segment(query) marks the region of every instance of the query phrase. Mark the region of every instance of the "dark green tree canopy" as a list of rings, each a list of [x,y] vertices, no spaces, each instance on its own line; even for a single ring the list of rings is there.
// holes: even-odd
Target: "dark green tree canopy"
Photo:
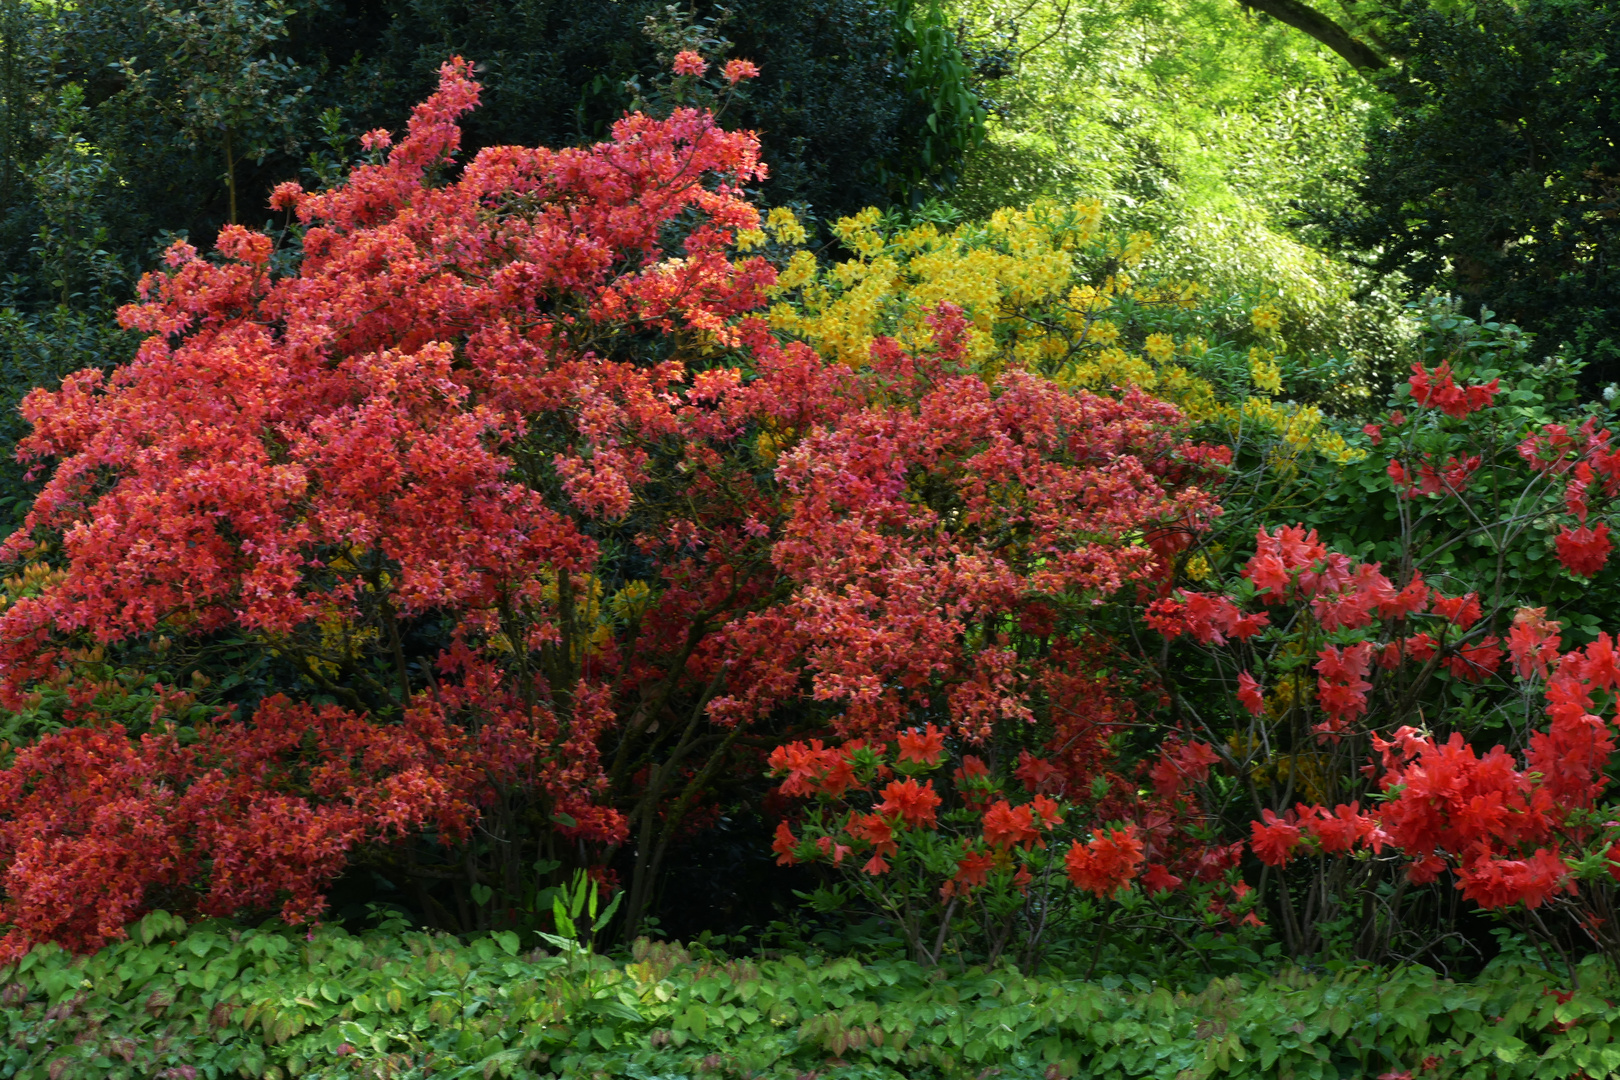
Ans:
[[[362,131],[401,127],[412,105],[431,89],[439,63],[454,53],[478,63],[487,103],[467,130],[468,152],[493,144],[572,146],[601,138],[645,86],[668,72],[648,20],[708,24],[733,56],[754,60],[763,73],[726,112],[725,126],[758,130],[772,173],[760,194],[767,202],[807,204],[825,218],[924,196],[949,186],[958,160],[982,130],[984,116],[940,4],[908,0],[739,0],[672,5],[658,0],[318,0],[291,5],[269,0],[91,0],[71,6],[35,6],[23,0],[0,0],[0,177],[9,216],[0,239],[8,266],[21,267],[50,206],[21,179],[49,152],[63,124],[117,176],[119,199],[102,200],[108,244],[134,263],[146,259],[155,232],[180,229],[205,242],[232,214],[245,222],[264,221],[268,191],[276,182],[347,165]]]
[[[1615,256],[1620,210],[1620,9],[1599,0],[1538,0],[1520,5],[1483,0],[1466,12],[1446,14],[1416,3],[1404,8],[1405,27],[1391,45],[1403,64],[1380,81],[1392,99],[1392,122],[1373,133],[1359,193],[1362,205],[1334,221],[1331,229],[1346,246],[1370,253],[1378,271],[1400,271],[1419,287],[1452,290],[1472,306],[1487,305],[1507,319],[1538,332],[1545,349],[1568,345],[1589,364],[1585,375],[1592,386],[1620,379],[1620,271]]]

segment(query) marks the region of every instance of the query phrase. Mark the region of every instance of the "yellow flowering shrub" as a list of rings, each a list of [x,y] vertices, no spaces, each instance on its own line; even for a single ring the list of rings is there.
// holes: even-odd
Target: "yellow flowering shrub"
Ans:
[[[769,316],[773,328],[849,365],[865,364],[875,337],[887,334],[909,349],[926,345],[930,334],[925,318],[943,301],[960,306],[971,323],[967,357],[987,377],[1009,366],[1039,371],[1073,385],[1101,391],[1136,386],[1179,405],[1194,421],[1216,427],[1227,439],[1265,444],[1270,464],[1289,472],[1307,450],[1340,464],[1355,455],[1313,406],[1281,402],[1287,356],[1276,305],[1262,296],[1248,313],[1252,341],[1211,343],[1211,299],[1196,282],[1138,275],[1154,241],[1146,232],[1120,236],[1105,230],[1102,203],[1085,199],[1072,204],[1038,202],[1025,209],[1000,209],[984,221],[951,225],[930,221],[903,223],[872,208],[834,222],[831,230],[848,257],[824,263],[802,248],[806,230],[786,208],[772,209],[763,226],[785,250]]]

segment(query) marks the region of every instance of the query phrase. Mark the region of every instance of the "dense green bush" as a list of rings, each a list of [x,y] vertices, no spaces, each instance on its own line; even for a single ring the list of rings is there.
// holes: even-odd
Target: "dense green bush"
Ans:
[[[1579,970],[1580,988],[1519,961],[1501,963],[1473,984],[1447,981],[1422,968],[1281,973],[1214,980],[1196,992],[1115,976],[1096,983],[1025,977],[1010,969],[927,972],[910,963],[799,956],[734,960],[702,948],[639,942],[629,957],[608,960],[577,950],[527,952],[515,934],[499,933],[468,942],[420,934],[351,935],[333,927],[302,933],[182,922],[153,912],[130,940],[84,958],[43,946],[0,974],[0,1072],[18,1080],[87,1080],[91,1078],[529,1076],[672,1078],[698,1075],[913,1080],[940,1077],[1368,1077],[1381,1072],[1475,1077],[1611,1075],[1620,1061],[1608,1034],[1620,1018],[1611,977],[1590,966]]]
[[[1620,109],[1613,94],[1620,51],[1620,15],[1611,4],[1546,0],[1520,4],[1487,0],[1450,9],[1410,3],[1402,9],[1406,22],[1390,47],[1404,62],[1380,82],[1392,105],[1388,123],[1374,130],[1357,199],[1332,225],[1341,240],[1371,257],[1377,271],[1399,271],[1417,285],[1458,291],[1472,308],[1485,303],[1510,320],[1539,331],[1548,350],[1566,344],[1588,362],[1587,385],[1599,386],[1620,376],[1620,278],[1612,254],[1617,236],[1616,184],[1620,182]]]

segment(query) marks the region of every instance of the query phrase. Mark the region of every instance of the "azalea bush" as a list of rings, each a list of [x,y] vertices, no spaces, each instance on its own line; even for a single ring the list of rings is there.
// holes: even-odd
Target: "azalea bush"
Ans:
[[[1108,767],[1116,762],[1092,758],[1088,781],[1075,784],[1073,771],[1022,749],[1012,772],[1012,787],[978,755],[964,752],[946,780],[946,733],[931,725],[899,733],[893,747],[859,740],[830,748],[815,740],[778,746],[769,759],[783,796],[802,802],[797,823],[781,822],[773,845],[781,864],[814,863],[843,874],[840,884],[820,888],[809,901],[824,913],[859,907],[884,913],[899,929],[914,960],[932,967],[948,959],[994,965],[1004,956],[1028,971],[1057,948],[1073,963],[1087,945],[1094,971],[1104,950],[1143,933],[1170,933],[1194,956],[1213,945],[1223,929],[1259,923],[1245,898],[1251,891],[1235,873],[1243,844],[1195,843],[1188,834],[1199,822],[1179,795],[1184,785],[1204,779],[1214,758],[1176,746],[1156,765],[1157,792],[1141,792]],[[1060,750],[1082,737],[1106,753],[1108,730],[1070,731],[1051,741]],[[1186,883],[1192,904],[1170,900]]]
[[[751,133],[723,131],[706,108],[742,95],[759,68],[681,48],[671,82],[589,148],[490,147],[462,161],[458,124],[480,95],[467,62],[452,60],[402,136],[366,134],[366,161],[322,190],[276,188],[282,232],[224,228],[211,256],[177,242],[119,319],[143,340],[131,363],[80,371],[26,398],[23,456],[41,488],[24,525],[0,545],[0,959],[47,941],[90,951],[155,905],[191,915],[318,921],[343,873],[376,870],[428,921],[456,933],[556,933],[556,886],[571,879],[614,894],[621,941],[641,933],[684,843],[739,813],[770,819],[775,850],[822,915],[883,917],[916,963],[1115,966],[1170,939],[1208,975],[1258,960],[1270,932],[1288,954],[1443,960],[1463,903],[1516,916],[1545,943],[1617,955],[1612,892],[1620,841],[1605,799],[1615,667],[1604,627],[1620,466],[1607,406],[1573,401],[1576,363],[1533,363],[1522,333],[1436,305],[1424,311],[1411,374],[1365,427],[1327,410],[1365,397],[1349,366],[1291,350],[1265,292],[1226,298],[1140,270],[1151,238],[1110,233],[1098,203],[1040,204],[964,224],[936,204],[906,216],[867,211],[832,223],[839,248],[813,252],[811,229],[787,208],[758,209],[746,189],[767,172]]]
[[[1615,839],[1604,797],[1612,736],[1601,714],[1612,700],[1612,640],[1588,618],[1570,619],[1578,648],[1570,649],[1548,602],[1570,596],[1576,617],[1603,603],[1581,583],[1608,574],[1610,500],[1620,492],[1604,412],[1563,408],[1545,392],[1574,373],[1513,363],[1524,351],[1512,334],[1437,311],[1429,340],[1448,349],[1417,363],[1382,422],[1367,425],[1359,441],[1368,453],[1347,482],[1383,496],[1385,534],[1355,553],[1334,549],[1304,524],[1260,528],[1251,543],[1218,551],[1226,537],[1195,539],[1218,564],[1144,607],[1144,619],[1165,645],[1160,659],[1178,720],[1222,757],[1224,814],[1251,819],[1253,852],[1269,867],[1282,868],[1299,851],[1321,856],[1312,872],[1270,872],[1281,929],[1294,951],[1319,949],[1326,932],[1367,956],[1438,946],[1434,905],[1445,897],[1422,887],[1440,880],[1483,909],[1515,911],[1546,938],[1609,951]],[[1361,537],[1380,527],[1365,501],[1356,507]],[[1551,906],[1573,917],[1546,922],[1542,908]]]
[[[4,705],[31,719],[0,774],[0,879],[10,955],[44,939],[93,948],[157,898],[179,911],[314,918],[345,861],[363,853],[412,883],[429,917],[460,930],[519,924],[539,866],[623,884],[626,933],[638,927],[673,844],[719,805],[738,767],[792,725],[877,740],[927,718],[971,741],[1038,717],[1028,687],[1092,674],[1076,638],[1095,599],[1163,574],[1162,534],[1201,528],[1215,509],[1201,485],[1221,451],[1189,441],[1180,411],[1135,389],[1100,396],[1015,367],[983,373],[968,360],[968,321],[948,300],[926,313],[927,337],[873,337],[869,362],[854,367],[774,336],[763,314],[780,269],[758,251],[763,225],[791,237],[792,215],[762,218],[740,189],[763,172],[752,135],[724,132],[701,110],[626,116],[610,141],[574,151],[495,147],[457,164],[458,118],[478,100],[468,65],[456,60],[398,142],[375,130],[363,142],[378,158],[327,191],[275,190],[298,247],[290,260],[265,233],[226,227],[212,259],[177,243],[121,321],[147,337],[128,366],[80,372],[27,399],[25,453],[48,478],[25,524],[0,552],[17,572],[0,623]],[[201,661],[227,649],[246,665],[214,686]],[[732,84],[753,75],[740,61],[721,73]]]

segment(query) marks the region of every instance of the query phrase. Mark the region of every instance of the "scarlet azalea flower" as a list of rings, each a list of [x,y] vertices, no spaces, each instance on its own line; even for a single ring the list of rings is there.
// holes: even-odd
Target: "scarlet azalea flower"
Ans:
[[[864,815],[852,812],[846,829],[853,838],[872,844],[878,855],[892,855],[897,853],[898,847],[894,838],[892,822],[880,813],[875,813]]]
[[[1503,650],[1499,647],[1500,639],[1493,635],[1486,637],[1476,644],[1462,647],[1445,661],[1448,670],[1454,677],[1473,682],[1483,682],[1497,671],[1503,657]]]
[[[853,849],[849,845],[838,844],[830,837],[824,836],[816,839],[816,846],[824,856],[829,856],[833,859],[834,865],[840,865],[845,857],[851,853]]]
[[[1380,602],[1378,609],[1379,616],[1386,619],[1403,619],[1422,612],[1429,606],[1430,591],[1424,582],[1420,573],[1414,573],[1413,579],[1390,600]]]
[[[1437,590],[1432,592],[1432,607],[1434,612],[1447,619],[1461,629],[1466,630],[1481,618],[1483,613],[1476,593],[1470,592],[1460,597],[1444,597]]]
[[[921,730],[913,729],[902,732],[897,736],[899,761],[908,761],[931,767],[938,764],[944,753],[944,734],[931,723]]]
[[[985,778],[989,776],[989,769],[982,760],[974,755],[964,755],[961,766],[957,769],[955,775],[958,782],[966,780]]]
[[[1130,882],[1143,860],[1143,845],[1133,825],[1101,835],[1094,835],[1089,843],[1074,842],[1065,857],[1066,870],[1070,879],[1077,887],[1090,891],[1100,898],[1107,898]]]
[[[958,791],[968,808],[981,811],[990,805],[991,793],[999,790],[999,786],[991,779],[988,768],[982,760],[973,755],[964,755],[961,766],[953,772]]]
[[[1361,842],[1380,849],[1385,838],[1375,818],[1360,811],[1360,805],[1358,800],[1347,805],[1340,805],[1331,812],[1321,806],[1299,806],[1300,825],[1318,840],[1323,851],[1329,853],[1345,853]]]
[[[1261,861],[1269,865],[1280,866],[1285,864],[1301,841],[1301,830],[1288,819],[1279,817],[1268,808],[1262,811],[1262,821],[1251,822],[1252,837],[1250,847]]]
[[[1613,640],[1608,633],[1600,633],[1597,639],[1584,649],[1580,662],[1580,677],[1593,685],[1596,689],[1611,690],[1620,683],[1620,654],[1615,649]]]
[[[1528,679],[1533,675],[1545,679],[1548,674],[1548,664],[1558,658],[1561,642],[1558,632],[1562,625],[1556,621],[1546,619],[1546,608],[1521,607],[1515,613],[1508,639],[1509,653],[1513,660],[1516,674],[1522,679]]]
[[[836,798],[841,796],[855,784],[854,766],[850,753],[852,746],[827,749],[819,738],[807,742],[794,742],[775,748],[767,760],[774,774],[787,774],[780,786],[782,794],[792,796],[806,796],[821,792]]]
[[[1143,874],[1141,879],[1144,887],[1151,893],[1161,892],[1175,889],[1182,883],[1182,879],[1171,873],[1164,865],[1157,863],[1151,863]]]
[[[1195,741],[1184,743],[1174,736],[1167,738],[1161,748],[1159,760],[1149,772],[1157,793],[1166,798],[1173,798],[1188,781],[1199,782],[1207,778],[1210,766],[1219,761],[1219,756],[1206,744]]]
[[[1050,829],[1062,823],[1061,808],[1059,804],[1043,795],[1036,795],[1029,805],[1043,828]]]
[[[1331,719],[1340,721],[1353,719],[1363,714],[1367,706],[1366,692],[1372,686],[1364,677],[1370,669],[1373,645],[1364,641],[1343,647],[1329,646],[1319,652],[1319,660],[1314,666],[1318,673],[1318,702]]]
[[[912,826],[928,826],[935,824],[937,808],[942,800],[933,788],[931,780],[919,784],[913,777],[892,782],[882,791],[883,801],[876,808],[879,813],[894,816]]]
[[[1034,793],[1061,785],[1063,776],[1056,767],[1044,759],[1036,757],[1027,750],[1020,750],[1018,767],[1014,769],[1014,776],[1021,781],[1029,792]]]
[[[786,821],[778,823],[771,850],[777,855],[777,865],[795,865],[798,861],[796,854],[799,843],[798,838],[794,836]]]
[[[1243,572],[1245,577],[1249,578],[1260,591],[1263,600],[1273,603],[1281,601],[1289,583],[1288,570],[1278,555],[1270,553],[1258,554],[1247,563]]]
[[[1591,577],[1603,569],[1612,548],[1607,525],[1600,523],[1593,527],[1570,528],[1566,525],[1555,539],[1556,556],[1563,566],[1576,576]]]
[[[1264,702],[1258,681],[1247,670],[1238,674],[1238,690],[1237,697],[1240,703],[1253,715],[1258,716],[1264,712]]]
[[[972,889],[986,884],[988,875],[994,864],[994,858],[990,852],[967,851],[959,861],[956,874],[942,886],[942,894],[948,898],[953,895],[965,895]]]
[[[734,85],[740,81],[759,77],[760,69],[753,63],[747,60],[739,59],[730,59],[722,71],[728,84]]]
[[[1437,649],[1437,641],[1427,633],[1420,633],[1406,637],[1402,645],[1406,655],[1421,663],[1426,662],[1434,655]]]
[[[1003,849],[1016,845],[1026,847],[1039,840],[1039,833],[1035,826],[1032,812],[1029,806],[1013,807],[1003,799],[985,813],[983,821],[983,833],[985,841],[992,847]]]
[[[1489,384],[1477,384],[1466,387],[1459,386],[1452,376],[1449,362],[1444,362],[1431,373],[1420,363],[1412,365],[1413,374],[1409,380],[1412,397],[1418,404],[1439,408],[1445,415],[1458,419],[1465,417],[1471,413],[1490,406],[1494,397],[1500,391],[1500,380],[1495,378]]]
[[[673,70],[677,75],[686,76],[701,76],[707,70],[708,65],[701,55],[691,50],[683,50],[674,57]]]

